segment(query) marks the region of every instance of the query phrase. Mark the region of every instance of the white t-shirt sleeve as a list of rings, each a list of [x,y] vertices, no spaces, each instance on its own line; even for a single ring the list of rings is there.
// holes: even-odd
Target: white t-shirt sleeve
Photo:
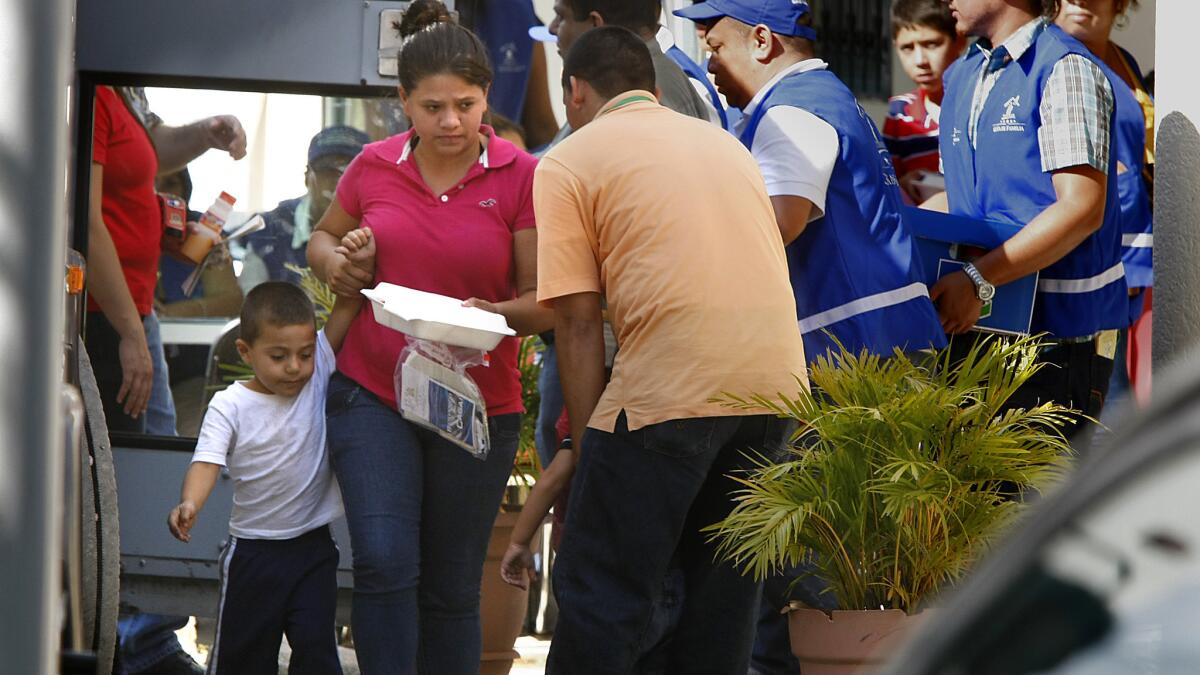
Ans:
[[[751,151],[761,168],[769,196],[798,196],[809,200],[815,206],[809,221],[823,217],[828,186],[839,151],[839,142],[836,129],[810,112],[793,106],[774,106],[765,113],[756,131]]]
[[[236,410],[233,399],[235,392],[227,390],[217,393],[212,399],[206,412],[199,433],[192,462],[205,462],[227,467],[227,458],[237,439]],[[229,389],[244,386],[234,382]]]

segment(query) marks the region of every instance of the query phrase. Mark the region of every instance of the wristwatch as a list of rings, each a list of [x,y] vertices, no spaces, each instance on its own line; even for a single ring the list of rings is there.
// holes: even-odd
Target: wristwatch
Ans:
[[[974,284],[976,289],[976,295],[979,300],[985,303],[991,301],[995,294],[995,287],[985,279],[972,263],[968,263],[963,266],[963,270]]]

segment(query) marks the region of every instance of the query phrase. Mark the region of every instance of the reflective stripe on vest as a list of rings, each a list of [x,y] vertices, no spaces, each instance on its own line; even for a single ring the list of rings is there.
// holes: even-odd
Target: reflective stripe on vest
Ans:
[[[1149,233],[1141,233],[1137,234],[1124,234],[1122,237],[1122,245],[1129,248],[1141,248],[1148,249],[1153,248],[1153,234]]]
[[[846,319],[873,311],[900,304],[919,297],[929,297],[928,288],[924,283],[917,282],[904,287],[858,299],[807,317],[799,321],[799,325],[801,333],[807,333],[819,330]]]
[[[1089,293],[1100,289],[1123,278],[1125,274],[1123,262],[1118,263],[1100,274],[1084,279],[1053,279],[1043,278],[1038,280],[1038,290],[1044,293],[1075,294]]]

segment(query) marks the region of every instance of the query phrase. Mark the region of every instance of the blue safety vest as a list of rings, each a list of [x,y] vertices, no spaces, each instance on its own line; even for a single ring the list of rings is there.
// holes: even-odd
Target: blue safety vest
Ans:
[[[731,128],[727,112],[715,87],[709,79],[705,70],[677,46],[673,45],[665,52],[667,56],[678,65],[688,77],[702,84],[707,92],[711,102],[719,116],[722,127],[727,130]]]
[[[1152,256],[1152,214],[1149,188],[1144,177],[1146,132],[1144,112],[1134,93],[1119,75],[1102,62],[1099,62],[1113,89],[1115,104],[1114,149],[1117,159],[1127,169],[1117,177],[1118,193],[1121,215],[1121,256],[1125,270],[1127,286],[1131,288],[1153,287]],[[1129,320],[1131,324],[1142,312],[1144,297],[1139,295],[1129,299]]]
[[[541,24],[533,9],[531,0],[490,0],[480,5],[473,29],[488,50],[493,72],[493,78],[488,97],[490,107],[516,123],[522,120],[535,41],[527,34],[530,27]]]
[[[945,336],[920,274],[915,243],[900,216],[901,199],[891,159],[873,123],[845,85],[830,71],[816,70],[788,75],[771,89],[747,121],[740,138],[746,148],[752,148],[755,133],[766,111],[775,106],[792,106],[806,110],[829,124],[838,134],[839,150],[827,190],[824,216],[809,223],[799,237],[787,247],[789,269],[807,358],[811,362],[826,352],[837,352],[837,341],[854,353],[866,348],[874,354],[891,355],[896,347],[906,351],[945,346]]]
[[[953,64],[944,75],[945,93],[942,104],[940,146],[951,213],[1024,226],[1057,200],[1051,173],[1042,172],[1038,137],[1042,91],[1056,63],[1069,54],[1078,54],[1095,62],[1087,48],[1052,24],[1044,29],[1019,60],[1002,71],[980,113],[974,149],[968,131],[972,98],[985,57],[979,50]],[[1117,160],[1115,151],[1110,160],[1106,209],[1102,227],[1061,259],[1041,271],[1031,324],[1032,333],[1046,332],[1057,338],[1081,337],[1128,325],[1128,305],[1124,271],[1120,256],[1120,215],[1116,175]]]

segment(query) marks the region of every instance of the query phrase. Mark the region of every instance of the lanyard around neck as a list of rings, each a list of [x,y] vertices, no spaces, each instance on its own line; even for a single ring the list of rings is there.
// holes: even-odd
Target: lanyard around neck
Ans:
[[[651,97],[639,94],[635,94],[619,101],[611,107],[609,107],[600,114],[606,114],[627,106],[636,102],[650,102],[655,103],[656,101]]]

